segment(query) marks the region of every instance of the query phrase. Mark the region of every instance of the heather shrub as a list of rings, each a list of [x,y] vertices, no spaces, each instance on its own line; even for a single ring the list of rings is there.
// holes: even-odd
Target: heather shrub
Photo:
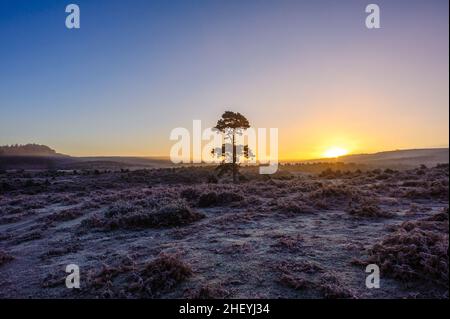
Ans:
[[[448,274],[449,270],[448,247],[449,240],[448,233],[448,210],[435,216],[417,221],[405,222],[400,225],[393,233],[388,235],[379,243],[373,246],[369,251],[369,255],[368,262],[378,264],[382,272],[403,281],[418,280],[432,281],[440,285],[448,287]]]
[[[51,214],[51,215],[45,217],[42,219],[48,222],[62,222],[72,220],[77,218],[83,215],[82,211],[78,209],[67,209],[60,212]]]
[[[218,205],[218,196],[216,192],[208,192],[201,195],[198,201],[198,206],[201,207],[208,207]]]
[[[181,191],[180,195],[181,197],[191,201],[191,200],[195,200],[199,198],[201,194],[199,190],[195,188],[189,187],[191,188],[187,188]]]
[[[177,226],[187,224],[198,220],[205,217],[204,215],[191,209],[186,203],[180,201],[180,202],[173,203],[163,207],[158,210],[153,214],[154,218],[155,224],[159,226]]]
[[[6,252],[1,250],[0,251],[0,266],[1,266],[14,259],[15,258]]]
[[[346,286],[336,275],[331,272],[321,275],[320,280],[318,286],[318,290],[323,294],[324,298],[331,299],[352,299],[356,298],[356,293],[351,289]]]
[[[188,299],[221,299],[226,298],[230,296],[230,292],[226,289],[219,283],[206,283],[195,289],[191,289],[187,290],[185,294]]]
[[[108,210],[105,214],[106,215],[104,216],[109,218],[128,214],[136,210],[136,207],[131,203],[127,201],[119,201],[110,206]]]
[[[333,179],[342,177],[343,173],[339,170],[334,171],[332,168],[327,168],[319,174],[318,175],[319,177],[329,179]]]
[[[72,253],[76,252],[80,249],[80,245],[77,243],[70,243],[65,246],[59,247],[58,247],[51,249],[50,249],[43,253],[40,257],[42,260],[46,260],[54,257],[61,256]]]
[[[185,201],[180,200],[152,209],[148,209],[140,207],[136,208],[132,206],[121,206],[117,209],[105,214],[103,218],[98,215],[95,215],[88,219],[82,222],[82,227],[113,229],[123,228],[127,229],[154,228],[180,226],[186,225],[196,221],[204,217],[204,215],[191,209]]]
[[[41,239],[43,238],[43,235],[41,231],[39,230],[37,231],[32,231],[24,234],[24,235],[17,237],[14,241],[15,244],[19,244],[25,242]]]
[[[168,292],[174,288],[180,283],[188,278],[193,274],[190,266],[182,261],[176,256],[166,254],[162,254],[150,262],[137,265],[132,261],[115,266],[104,266],[98,271],[88,273],[88,285],[89,293],[102,298],[158,298],[164,293]]]
[[[283,214],[288,215],[292,215],[294,216],[298,214],[310,213],[314,212],[312,208],[306,204],[297,200],[293,200],[285,198],[284,198],[277,201],[273,201],[274,205],[272,208],[273,211],[281,211]]]
[[[273,247],[280,250],[285,250],[285,249],[292,252],[298,251],[302,249],[302,244],[304,240],[302,236],[298,234],[298,235],[295,236],[283,235],[278,236],[277,241],[276,243],[271,246]]]
[[[402,184],[407,188],[403,196],[407,198],[414,199],[431,199],[448,200],[449,194],[449,184],[448,178],[440,179],[435,179],[431,181],[419,180],[421,181],[406,181]]]
[[[326,185],[314,191],[308,195],[308,199],[311,203],[314,206],[325,209],[339,206],[348,204],[352,202],[359,202],[362,198],[362,194],[355,188],[351,186],[343,185]]]
[[[424,219],[426,221],[430,221],[443,222],[447,221],[448,224],[449,218],[449,207],[447,207],[443,209],[442,208],[442,212],[436,213],[429,217]]]
[[[216,206],[225,205],[236,202],[243,201],[244,197],[238,193],[225,191],[226,192],[215,193],[217,192],[211,192],[203,193],[200,197],[198,201],[198,206],[201,207],[209,207]]]
[[[276,269],[284,273],[294,272],[298,272],[310,274],[314,274],[325,270],[318,264],[314,262],[305,260],[303,261],[282,261],[277,265]]]
[[[282,285],[297,290],[310,290],[320,294],[325,298],[330,299],[355,298],[356,294],[353,290],[346,286],[340,278],[333,272],[327,272],[319,265],[315,263],[306,261],[300,262],[282,261],[275,269],[281,273],[276,282]]]
[[[278,283],[289,288],[296,290],[300,290],[313,288],[315,287],[314,283],[309,280],[305,279],[302,275],[297,275],[289,273],[282,273],[277,281],[278,281]]]
[[[383,218],[392,217],[393,215],[392,213],[382,210],[379,206],[374,203],[363,203],[355,206],[351,207],[348,213],[353,216],[358,217],[379,218]]]
[[[154,297],[163,292],[171,289],[181,282],[192,276],[192,271],[190,267],[175,256],[163,254],[146,265],[142,271],[139,274],[143,281],[142,290],[144,290],[149,296]]]
[[[67,274],[60,269],[59,270],[58,268],[59,272],[52,272],[46,275],[42,280],[40,284],[42,288],[50,288],[61,287],[65,286],[65,279],[67,275]]]

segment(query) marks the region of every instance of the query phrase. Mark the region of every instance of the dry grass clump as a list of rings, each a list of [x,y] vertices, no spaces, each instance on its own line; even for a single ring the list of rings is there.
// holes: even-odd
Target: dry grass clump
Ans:
[[[337,275],[332,272],[327,272],[321,276],[318,284],[317,285],[317,289],[323,294],[324,298],[331,299],[352,299],[356,298],[356,293],[351,289],[347,287]]]
[[[112,204],[109,208],[107,212],[105,212],[105,217],[112,218],[125,215],[133,212],[137,210],[137,208],[134,204],[133,202],[123,201],[123,200]]]
[[[15,244],[19,244],[25,242],[41,239],[43,238],[43,234],[42,231],[38,230],[36,231],[31,231],[20,236],[16,238],[13,242]]]
[[[334,170],[331,168],[327,168],[319,174],[318,175],[319,177],[327,179],[347,178],[351,178],[351,177],[359,175],[362,172],[353,172],[346,170],[348,171],[341,171],[340,169]]]
[[[4,251],[0,250],[0,266],[1,266],[14,259],[14,257],[8,253]]]
[[[248,254],[255,249],[254,248],[249,242],[236,242],[238,243],[234,243],[221,246],[213,251],[218,254],[232,254],[230,255],[237,254]]]
[[[449,207],[445,207],[447,208],[442,209],[442,211],[438,213],[436,213],[429,217],[424,220],[429,221],[443,222],[447,221],[448,224],[449,218]],[[444,224],[445,226],[445,223]]]
[[[160,227],[181,226],[194,222],[204,217],[204,215],[193,210],[184,203],[178,202],[163,207],[155,211],[146,212],[144,211],[140,211],[131,213],[112,220],[110,223],[113,229],[116,226],[120,228],[141,228],[152,227],[156,228]]]
[[[196,188],[192,187],[188,187],[188,188],[183,189],[180,194],[181,197],[187,200],[191,201],[196,200],[201,196],[201,191]]]
[[[49,273],[42,279],[40,284],[42,288],[50,288],[61,287],[65,287],[65,279],[67,275],[67,273],[63,272],[62,269],[58,269],[58,271]]]
[[[5,202],[1,203],[0,201],[1,206],[0,207],[0,216],[7,216],[11,215],[18,214],[22,211],[21,207],[18,207],[20,201],[16,201],[18,202],[17,204],[11,203],[12,201],[10,202]]]
[[[213,171],[214,167],[182,167],[178,168],[169,168],[151,169],[137,170],[121,173],[120,179],[128,183],[139,184],[199,184],[207,181]]]
[[[299,234],[295,235],[297,236],[281,235],[277,236],[277,242],[271,246],[279,250],[287,250],[293,252],[298,251],[302,249],[302,243],[304,242],[304,238]]]
[[[306,260],[302,261],[281,261],[276,267],[277,270],[282,272],[285,273],[294,272],[298,272],[310,274],[313,274],[324,271],[323,267],[316,263],[309,261]]]
[[[51,223],[54,222],[62,222],[72,220],[77,218],[83,215],[83,212],[79,209],[67,209],[60,212],[54,213],[48,216],[41,218],[43,221]]]
[[[21,220],[23,219],[21,218],[28,216],[28,214],[20,214],[11,216],[0,217],[0,225],[8,224],[13,223],[15,223]]]
[[[315,191],[311,192],[308,196],[309,201],[311,202],[313,206],[326,209],[331,208],[338,207],[342,207],[342,205],[347,205],[352,202],[360,202],[362,198],[362,195],[360,191],[354,187],[349,185],[338,185],[333,184],[329,185],[326,185]]]
[[[345,285],[341,279],[333,272],[326,271],[319,265],[315,263],[307,261],[300,262],[283,261],[275,268],[280,274],[277,282],[282,285],[297,290],[308,290],[319,294],[326,298],[334,299],[349,298],[356,298],[356,293]]]
[[[289,288],[296,290],[304,290],[309,289],[316,290],[316,284],[313,280],[317,273],[323,272],[323,268],[319,265],[315,263],[308,261],[291,261],[281,261],[276,265],[275,270],[280,274],[278,279],[276,281],[280,284]]]
[[[129,204],[117,206],[105,213],[103,217],[96,215],[82,222],[82,227],[89,228],[118,229],[129,229],[154,228],[180,226],[186,225],[199,220],[205,217],[203,214],[193,210],[183,200],[179,200],[172,203],[153,209],[147,209],[140,207],[135,207]]]
[[[377,204],[368,202],[365,202],[352,207],[351,207],[348,213],[353,216],[357,217],[378,218],[385,218],[392,217],[395,215],[392,213],[388,212],[381,209]]]
[[[53,248],[46,251],[40,256],[40,259],[45,260],[52,259],[50,258],[66,255],[68,254],[77,252],[81,247],[82,246],[77,243],[70,243],[65,246]]]
[[[190,266],[182,261],[176,255],[160,254],[157,258],[147,263],[137,265],[132,261],[120,265],[115,267],[105,266],[98,272],[92,272],[88,274],[88,286],[89,294],[93,294],[98,297],[105,298],[158,298],[162,294],[168,292],[174,288],[180,283],[188,278],[193,274]]]
[[[230,297],[230,291],[224,288],[221,283],[208,283],[200,285],[198,288],[192,289],[188,289],[185,293],[186,298],[191,299],[221,299]]]
[[[448,200],[449,194],[448,177],[446,180],[434,181],[430,182],[426,182],[426,186],[421,187],[417,187],[409,189],[404,193],[404,197],[412,199],[433,199]]]
[[[225,191],[223,192],[207,192],[200,195],[198,202],[198,206],[201,207],[209,207],[226,205],[231,203],[243,201],[244,197],[243,196],[239,194],[234,192]]]
[[[301,196],[296,196],[298,197],[292,198],[284,197],[279,199],[275,199],[269,202],[272,211],[276,212],[280,212],[284,215],[291,216],[295,216],[299,214],[304,214],[313,213],[314,209],[310,206],[308,204]]]
[[[368,262],[377,264],[383,272],[404,282],[414,280],[432,281],[443,286],[448,287],[448,277],[449,267],[448,246],[449,242],[448,231],[448,208],[443,212],[422,220],[405,222],[398,226],[394,233],[388,235],[382,241],[371,248],[369,254]]]
[[[278,283],[289,288],[291,288],[295,290],[301,290],[315,288],[315,284],[311,281],[305,278],[301,275],[298,275],[290,273],[281,273],[279,280],[278,278]]]
[[[181,282],[192,276],[192,271],[189,265],[188,265],[173,255],[162,254],[157,258],[146,265],[138,274],[142,278],[137,282],[139,283],[143,282],[141,286],[137,285],[136,289],[147,294],[152,297],[156,296],[160,293],[171,289]]]

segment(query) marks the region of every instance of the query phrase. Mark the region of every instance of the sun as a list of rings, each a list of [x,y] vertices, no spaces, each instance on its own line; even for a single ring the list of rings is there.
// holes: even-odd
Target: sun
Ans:
[[[323,156],[327,158],[334,158],[348,154],[348,150],[345,149],[340,147],[332,147],[330,148],[324,152]]]

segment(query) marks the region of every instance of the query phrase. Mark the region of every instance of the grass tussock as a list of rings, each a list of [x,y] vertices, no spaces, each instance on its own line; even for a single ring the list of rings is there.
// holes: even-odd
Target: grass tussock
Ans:
[[[117,207],[116,205],[102,216],[95,215],[81,223],[86,228],[100,228],[109,230],[118,229],[131,229],[154,228],[184,226],[204,218],[204,215],[190,208],[186,202],[180,200],[157,208],[152,209],[139,207],[137,208],[129,204],[124,205]]]
[[[317,289],[322,293],[324,298],[329,299],[356,299],[356,292],[352,289],[346,286],[342,280],[338,276],[332,272],[329,272],[321,275],[318,285],[317,283]]]
[[[2,250],[0,250],[0,266],[1,266],[13,260],[14,258],[13,256],[6,252]]]
[[[227,205],[235,202],[239,202],[244,200],[243,196],[237,193],[233,192],[223,191],[225,192],[207,192],[200,195],[197,205],[200,207],[210,207]]]
[[[275,268],[279,272],[279,276],[277,280],[278,284],[295,290],[306,291],[316,296],[320,296],[327,299],[351,299],[356,298],[356,293],[344,283],[344,282],[336,273],[328,271],[316,263],[308,261],[297,262],[289,261],[283,261]]]
[[[54,213],[50,215],[43,218],[41,219],[47,222],[51,223],[58,222],[63,222],[72,220],[77,218],[83,215],[83,212],[79,209],[67,209],[60,212]]]
[[[188,289],[185,293],[185,297],[189,299],[218,299],[229,298],[231,294],[230,291],[223,287],[222,283],[207,283],[199,286],[199,287],[192,289]]]
[[[386,236],[382,241],[371,248],[369,254],[368,262],[378,264],[382,272],[391,276],[404,282],[415,280],[431,281],[443,286],[448,287],[449,260],[448,251],[448,245],[449,241],[448,232],[448,208],[442,212],[418,221],[405,222],[398,226],[393,233]]]
[[[395,215],[393,213],[386,211],[382,209],[375,203],[371,203],[365,202],[367,203],[357,204],[357,205],[350,208],[348,213],[353,216],[357,217],[370,218],[387,218],[392,217]]]
[[[100,271],[88,273],[88,289],[92,291],[104,298],[158,298],[162,293],[166,293],[173,289],[179,284],[189,278],[192,274],[191,267],[174,255],[165,254],[161,254],[156,258],[148,262],[137,265],[132,261],[120,265],[115,267],[109,266],[104,266]]]
[[[357,203],[361,202],[364,198],[360,190],[350,185],[337,185],[332,184],[328,185],[325,185],[318,189],[308,194],[308,198],[309,202],[315,207],[325,209],[329,209],[336,208],[349,205],[352,203]]]

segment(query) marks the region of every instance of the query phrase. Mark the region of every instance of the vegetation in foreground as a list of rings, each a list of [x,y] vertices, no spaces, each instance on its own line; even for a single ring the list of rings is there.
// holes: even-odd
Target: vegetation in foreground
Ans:
[[[285,166],[274,176],[258,176],[256,168],[241,168],[245,181],[233,184],[230,179],[214,177],[214,168],[180,168],[128,171],[26,171],[0,172],[0,296],[4,298],[29,297],[100,298],[448,298],[448,164],[400,171],[390,169],[362,170],[350,165],[335,164],[316,172],[306,172],[298,166]],[[65,289],[65,265],[73,263],[79,265],[81,272],[81,289]],[[370,263],[378,264],[381,270],[381,289],[365,288],[365,266]]]

